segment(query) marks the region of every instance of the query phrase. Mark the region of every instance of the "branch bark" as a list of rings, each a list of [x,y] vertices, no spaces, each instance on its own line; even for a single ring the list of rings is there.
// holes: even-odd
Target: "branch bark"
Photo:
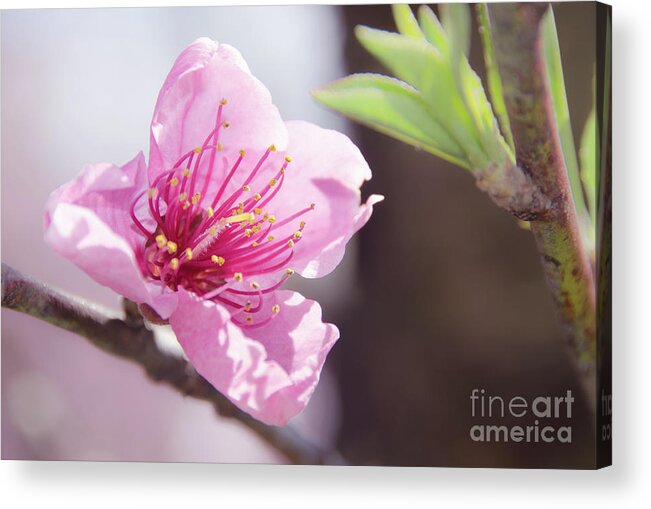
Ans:
[[[187,396],[209,402],[219,415],[235,419],[250,429],[270,445],[287,457],[290,462],[297,464],[344,464],[343,458],[335,451],[326,451],[308,442],[291,427],[281,427],[267,426],[241,411],[200,376],[188,362],[181,358],[165,352],[159,348],[150,330],[146,328],[140,315],[132,302],[125,306],[125,320],[116,318],[107,311],[76,298],[68,296],[20,273],[2,262],[2,307],[24,313],[86,338],[93,344],[106,352],[139,364],[151,380],[170,386]]]
[[[531,228],[538,246],[548,284],[567,331],[590,403],[594,406],[594,376],[596,325],[594,280],[590,262],[581,244],[580,230],[554,114],[551,93],[547,84],[541,33],[541,19],[549,7],[548,3],[502,3],[488,5],[495,56],[503,86],[503,92],[516,150],[517,164],[552,202],[546,214],[531,222]]]

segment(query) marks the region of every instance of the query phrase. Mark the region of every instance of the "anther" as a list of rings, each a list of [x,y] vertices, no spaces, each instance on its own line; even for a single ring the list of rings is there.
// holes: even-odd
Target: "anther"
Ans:
[[[177,177],[175,177],[171,179],[170,184],[173,187],[177,186],[179,183],[179,181]]]
[[[209,218],[212,218],[214,215],[214,209],[212,207],[208,207],[207,212]]]
[[[272,152],[276,152],[277,149],[275,145],[273,144],[269,146],[269,151]]]
[[[187,247],[185,251],[185,255],[188,260],[192,260],[193,253],[191,248]]]
[[[228,104],[228,100],[226,98],[222,98],[221,100],[220,98],[219,104],[223,106],[224,105]]]
[[[158,247],[161,248],[165,247],[167,243],[167,240],[165,236],[166,235],[160,234],[155,237],[156,242]]]
[[[198,154],[202,152],[202,147],[197,147],[193,149],[194,152]]]
[[[176,258],[172,258],[170,261],[170,266],[172,270],[177,270],[179,266],[179,260]]]
[[[250,191],[251,189],[252,188],[248,185],[244,185],[243,188],[244,191]]]
[[[294,241],[290,239],[287,244],[289,247],[293,247],[294,245]]]
[[[261,199],[261,195],[258,193],[256,193],[253,197],[255,201],[257,201]]]
[[[285,160],[287,163],[291,163],[292,162],[292,158],[288,155],[285,156]]]
[[[182,172],[181,172],[184,177],[188,177],[190,174],[190,169],[186,169],[188,168],[184,169],[183,168]]]
[[[270,215],[268,219],[268,220],[270,224],[274,224],[276,221],[276,219],[274,215]]]
[[[241,282],[243,278],[243,274],[240,272],[235,272],[233,275],[234,280],[238,282]]]
[[[289,268],[286,269],[286,274],[289,276],[291,276],[295,274],[295,271],[293,269]]]
[[[276,304],[276,305],[273,306],[271,311],[272,311],[273,314],[278,314],[280,311],[280,306]]]
[[[247,302],[244,308],[245,310],[245,311],[249,312],[251,309],[252,305],[250,301],[247,301]]]
[[[151,188],[147,190],[148,197],[153,198],[156,196],[157,192],[156,188]]]
[[[274,187],[277,183],[278,182],[277,179],[273,178],[269,181],[269,186],[272,187]]]
[[[244,157],[242,156],[245,156],[246,152],[246,151],[242,149],[242,150],[239,151],[240,156]]]
[[[167,249],[169,254],[173,254],[177,251],[178,247],[176,243],[172,241],[168,241],[166,245],[167,245]]]
[[[293,236],[294,236],[295,239],[300,239],[302,237],[302,233],[300,231],[296,231]]]
[[[252,316],[250,316],[250,315],[246,317],[246,319],[247,323],[252,324],[253,324],[254,320]]]
[[[256,290],[260,288],[260,285],[256,282],[254,281],[250,283],[251,288]]]

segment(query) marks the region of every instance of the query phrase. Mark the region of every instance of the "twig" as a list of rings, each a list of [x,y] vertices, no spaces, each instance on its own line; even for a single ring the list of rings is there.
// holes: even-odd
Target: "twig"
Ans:
[[[579,225],[565,165],[561,144],[554,117],[552,98],[546,80],[540,23],[549,5],[545,3],[500,3],[488,5],[495,57],[502,81],[504,97],[514,139],[517,163],[551,201],[551,207],[543,217],[530,223],[541,255],[547,281],[568,333],[590,404],[594,405],[595,384],[594,375],[596,321],[595,314],[595,288],[590,262],[581,245]]]
[[[169,385],[185,395],[210,402],[219,415],[235,419],[246,426],[295,464],[344,464],[343,460],[337,452],[323,450],[308,442],[291,427],[276,427],[263,424],[240,410],[216,390],[183,359],[165,352],[158,347],[151,331],[146,328],[142,320],[129,304],[125,307],[126,319],[122,320],[111,316],[109,312],[59,292],[23,274],[2,262],[2,306],[24,313],[84,337],[97,347],[116,356],[128,359],[142,366],[150,379]]]

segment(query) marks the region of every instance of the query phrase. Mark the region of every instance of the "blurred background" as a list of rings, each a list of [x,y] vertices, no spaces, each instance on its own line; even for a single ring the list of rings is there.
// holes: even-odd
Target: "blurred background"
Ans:
[[[332,351],[312,402],[292,423],[314,442],[338,448],[354,464],[436,466],[582,467],[591,463],[594,432],[544,281],[532,237],[476,189],[468,172],[379,134],[348,123],[310,100],[309,90],[351,72],[384,71],[355,41],[351,32],[356,23],[394,30],[389,5],[3,11],[2,16],[2,174],[2,261],[51,285],[117,310],[117,296],[50,251],[42,240],[42,211],[49,192],[76,175],[85,163],[105,161],[123,164],[140,150],[148,151],[148,127],[158,91],[177,54],[200,35],[230,43],[240,50],[255,75],[266,84],[285,119],[301,119],[346,132],[359,145],[375,175],[363,191],[387,195],[367,226],[354,239],[341,266],[325,279],[294,283],[302,293],[321,302],[326,320],[338,324],[342,337]],[[2,458],[148,461],[285,462],[282,458],[241,425],[216,416],[210,407],[149,381],[139,367],[107,355],[78,337],[12,311],[2,310]],[[576,397],[572,445],[476,444],[467,435],[472,423],[468,396],[474,387],[502,397],[564,394],[570,388]],[[595,35],[593,6],[586,2],[554,5],[576,142],[591,106]],[[475,30],[470,64],[484,77],[481,47]]]

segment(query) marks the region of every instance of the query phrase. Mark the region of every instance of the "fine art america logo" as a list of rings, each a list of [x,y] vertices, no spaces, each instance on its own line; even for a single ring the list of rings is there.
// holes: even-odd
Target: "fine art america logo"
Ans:
[[[572,427],[567,425],[560,426],[560,421],[565,421],[572,418],[572,406],[575,400],[570,389],[564,396],[538,396],[530,400],[521,396],[516,396],[509,398],[486,394],[485,389],[473,389],[470,395],[471,413],[473,419],[481,422],[470,427],[470,436],[473,441],[484,442],[572,443]],[[494,424],[501,419],[509,419],[509,425]],[[514,419],[518,420],[519,424],[511,425]]]

